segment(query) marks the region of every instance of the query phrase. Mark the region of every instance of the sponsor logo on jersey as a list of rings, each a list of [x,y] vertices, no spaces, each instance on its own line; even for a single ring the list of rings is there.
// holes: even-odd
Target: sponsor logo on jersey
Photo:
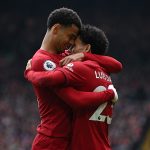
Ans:
[[[70,64],[66,64],[68,65],[64,67],[71,71],[73,72],[73,68],[71,68],[75,65],[72,63],[68,63]]]
[[[56,64],[53,62],[49,60],[46,60],[43,65],[45,70],[50,71],[55,69],[56,68]]]
[[[73,67],[73,63],[68,63],[70,64],[67,64],[68,67]]]

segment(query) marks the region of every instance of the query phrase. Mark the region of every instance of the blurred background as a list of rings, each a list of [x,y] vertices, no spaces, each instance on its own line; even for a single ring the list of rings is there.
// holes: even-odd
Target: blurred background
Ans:
[[[37,107],[36,98],[33,92],[32,86],[24,79],[23,74],[27,61],[35,52],[40,46],[46,30],[46,23],[48,15],[53,10],[65,6],[73,9],[78,12],[83,22],[98,26],[103,29],[108,37],[110,44],[108,55],[115,57],[117,59],[123,63],[123,71],[117,75],[113,75],[113,80],[119,94],[120,100],[116,105],[112,124],[111,125],[109,133],[113,150],[150,150],[150,76],[149,78],[150,70],[150,41],[150,13],[149,9],[150,1],[146,0],[103,0],[81,1],[77,0],[51,1],[46,0],[42,1],[36,0],[28,0],[24,1],[16,0],[10,1],[6,0],[1,2],[0,9],[0,69],[1,70],[0,77],[0,150],[29,150],[36,131],[36,127],[39,122],[39,117]]]

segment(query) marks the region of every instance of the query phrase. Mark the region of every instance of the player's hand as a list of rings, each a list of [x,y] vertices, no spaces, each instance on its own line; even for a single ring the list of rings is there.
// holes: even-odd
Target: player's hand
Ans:
[[[26,70],[32,69],[31,68],[31,63],[32,59],[29,59],[26,66]]]
[[[82,61],[84,57],[84,54],[82,53],[78,53],[71,55],[67,56],[61,60],[60,60],[59,64],[60,62],[60,66],[62,66],[66,65],[71,62],[78,61]]]
[[[118,101],[118,95],[116,90],[113,85],[109,85],[108,88],[108,89],[112,89],[114,91],[114,95],[115,95],[113,100],[112,98],[112,102],[115,103]]]

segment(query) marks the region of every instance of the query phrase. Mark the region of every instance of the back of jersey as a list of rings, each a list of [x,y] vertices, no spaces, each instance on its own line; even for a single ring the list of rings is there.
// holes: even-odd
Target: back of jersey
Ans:
[[[112,112],[112,108],[113,106],[111,102],[106,102],[95,108],[92,107],[87,110],[87,109],[80,110],[76,110],[74,113],[73,133],[72,146],[72,150],[78,150],[76,149],[85,150],[111,150],[110,145],[108,137],[108,126],[111,122]],[[81,80],[80,79],[80,84],[75,85],[77,90],[99,92],[107,89],[110,84],[112,84],[110,76],[104,70],[104,69],[99,66],[96,62],[92,61],[87,61],[83,62],[77,62],[73,63],[72,71],[73,71],[76,76],[81,76],[79,77],[84,80]]]

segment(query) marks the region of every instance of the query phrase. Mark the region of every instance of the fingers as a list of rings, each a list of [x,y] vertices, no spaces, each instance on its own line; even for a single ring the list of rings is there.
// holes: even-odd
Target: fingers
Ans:
[[[59,64],[60,66],[64,66],[65,62],[66,62],[66,58],[62,58],[64,59],[60,60]]]
[[[113,89],[114,87],[112,84],[108,86],[108,89]]]
[[[114,103],[118,101],[118,94],[116,90],[113,85],[110,85],[109,84],[108,89],[112,89],[114,91],[114,95],[115,95],[113,100],[112,101],[113,103],[114,101]]]
[[[113,102],[117,102],[118,100],[118,95],[116,89],[114,88],[113,90],[115,94],[115,98],[114,96]]]
[[[26,66],[26,70],[31,69],[31,63],[32,59],[31,59],[29,60],[28,61]]]
[[[64,58],[60,61],[60,66],[62,66],[66,65],[71,62],[75,61],[79,61],[83,60],[84,56],[84,54],[82,53],[78,53],[76,54],[75,54],[68,56]]]
[[[62,66],[66,65],[71,62],[72,62],[72,59],[70,57],[66,57],[64,58],[59,62],[60,64],[60,66]]]
[[[59,61],[59,65],[62,66],[64,65],[62,65],[64,61],[64,57],[63,59]]]

